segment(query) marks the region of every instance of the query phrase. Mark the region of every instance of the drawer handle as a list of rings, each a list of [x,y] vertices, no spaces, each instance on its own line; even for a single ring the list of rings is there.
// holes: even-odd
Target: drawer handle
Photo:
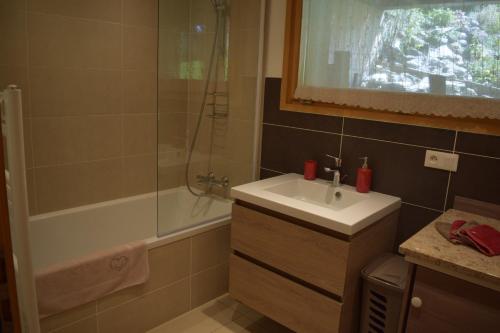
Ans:
[[[412,297],[411,300],[411,305],[415,308],[421,308],[423,304],[423,303],[421,299],[422,298],[416,297]]]

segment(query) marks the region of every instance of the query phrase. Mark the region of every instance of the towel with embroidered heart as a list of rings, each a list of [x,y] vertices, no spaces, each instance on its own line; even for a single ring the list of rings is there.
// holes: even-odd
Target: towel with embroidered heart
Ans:
[[[57,264],[35,273],[39,313],[42,318],[98,299],[113,292],[132,286],[144,283],[149,279],[148,249],[145,241],[137,241],[115,247],[106,251],[98,252],[76,259]]]
[[[484,254],[490,256],[500,255],[500,231],[488,225],[480,225],[474,221],[455,220],[453,223],[437,222],[435,226],[438,232],[449,241],[455,244],[460,244],[467,245],[474,248]]]

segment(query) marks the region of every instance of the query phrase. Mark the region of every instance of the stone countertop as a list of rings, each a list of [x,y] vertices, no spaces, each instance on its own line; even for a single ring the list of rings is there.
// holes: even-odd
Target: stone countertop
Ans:
[[[495,290],[500,291],[500,256],[489,257],[465,245],[457,245],[453,244],[444,238],[436,229],[434,223],[441,222],[451,223],[456,220],[464,220],[468,221],[473,220],[480,224],[486,224],[500,230],[500,220],[499,220],[457,210],[450,209],[409,239],[399,246],[399,251],[404,254],[407,261],[481,285]]]

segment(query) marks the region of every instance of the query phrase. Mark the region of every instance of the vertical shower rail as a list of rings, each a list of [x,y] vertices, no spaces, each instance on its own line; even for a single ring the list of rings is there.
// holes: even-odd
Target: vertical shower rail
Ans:
[[[20,88],[10,84],[0,95],[0,107],[2,114],[2,134],[6,143],[5,160],[5,173],[12,243],[19,307],[23,332],[36,333],[40,332],[34,276],[30,249],[29,226],[29,217],[25,161],[22,104],[22,94]]]

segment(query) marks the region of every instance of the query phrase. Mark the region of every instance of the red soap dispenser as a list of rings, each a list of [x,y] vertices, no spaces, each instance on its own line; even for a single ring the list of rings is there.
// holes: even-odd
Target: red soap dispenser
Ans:
[[[357,173],[356,190],[361,193],[367,193],[370,191],[372,178],[372,170],[368,168],[368,157],[363,157],[359,159],[365,160],[362,167],[357,169]]]

